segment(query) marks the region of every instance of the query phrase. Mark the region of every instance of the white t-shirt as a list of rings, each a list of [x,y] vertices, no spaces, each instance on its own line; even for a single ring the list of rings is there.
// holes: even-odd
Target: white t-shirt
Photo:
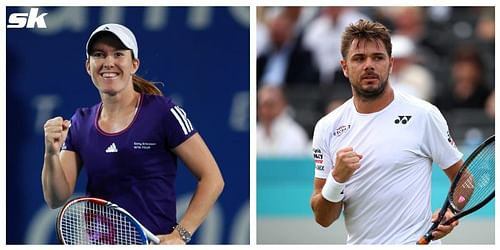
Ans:
[[[358,113],[351,99],[321,119],[316,125],[313,140],[313,147],[316,166],[315,177],[327,179],[336,161],[336,153],[339,149],[350,146],[363,157],[360,162],[361,166],[345,184],[344,213],[346,228],[348,233],[347,244],[414,244],[430,227],[432,214],[430,201],[431,187],[431,168],[433,160],[443,169],[450,167],[462,158],[462,153],[458,151],[449,133],[446,121],[437,108],[430,103],[394,90],[394,100],[381,111],[368,114]]]

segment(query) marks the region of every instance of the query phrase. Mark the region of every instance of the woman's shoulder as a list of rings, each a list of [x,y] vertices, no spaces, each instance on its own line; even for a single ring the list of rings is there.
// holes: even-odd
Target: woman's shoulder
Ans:
[[[79,117],[86,118],[84,117],[89,117],[95,114],[99,109],[101,105],[101,103],[98,103],[94,105],[89,107],[83,107],[77,108],[74,114],[74,116]]]
[[[141,113],[144,113],[158,117],[162,117],[169,116],[174,113],[179,113],[179,112],[183,113],[183,111],[178,111],[181,109],[177,103],[171,97],[165,96],[152,95],[144,94],[143,97],[143,101],[141,101],[140,107]]]
[[[176,106],[175,102],[174,101],[171,97],[166,96],[152,95],[147,94],[143,94],[143,103],[147,105],[152,105],[157,106],[155,105],[171,107]]]
[[[89,107],[83,107],[77,108],[71,118],[71,123],[72,127],[76,128],[80,128],[89,127],[93,125],[96,118],[96,114],[98,111],[101,105],[101,103],[99,103]]]

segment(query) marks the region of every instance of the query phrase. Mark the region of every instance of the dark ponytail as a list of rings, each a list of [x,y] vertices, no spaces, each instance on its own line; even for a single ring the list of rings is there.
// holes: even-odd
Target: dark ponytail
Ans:
[[[133,84],[134,90],[140,93],[148,94],[153,95],[163,96],[163,94],[159,88],[150,81],[147,80],[139,76],[134,74],[133,77]]]

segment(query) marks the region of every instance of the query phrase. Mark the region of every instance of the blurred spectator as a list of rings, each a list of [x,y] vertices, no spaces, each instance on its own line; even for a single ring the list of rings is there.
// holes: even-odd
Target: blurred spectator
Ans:
[[[495,91],[493,90],[490,94],[486,101],[485,110],[486,115],[493,120],[495,119]]]
[[[412,40],[415,46],[413,62],[424,65],[429,69],[434,69],[442,66],[442,57],[447,55],[449,44],[446,43],[450,40],[447,35],[440,30],[436,35],[436,29],[441,26],[434,27],[426,25],[429,20],[426,15],[426,8],[422,7],[407,6],[397,7],[379,8],[380,11],[385,14],[387,19],[393,26],[392,35],[402,35]]]
[[[304,35],[303,44],[304,48],[313,52],[314,59],[319,68],[320,74],[320,81],[323,83],[332,83],[337,80],[335,77],[335,72],[340,70],[340,65],[341,55],[339,51],[341,35],[346,26],[360,19],[370,19],[360,12],[354,7],[323,7],[321,10],[320,15],[312,21],[304,31]],[[342,79],[345,78],[341,74]]]
[[[424,38],[426,33],[424,9],[421,7],[409,7],[397,7],[394,12],[394,16],[393,20],[394,24],[394,34],[404,35],[415,41],[419,42]]]
[[[475,34],[478,38],[480,40],[488,43],[492,43],[493,45],[495,38],[495,23],[494,8],[486,8],[481,11],[479,18],[479,19],[476,25]]]
[[[402,35],[394,35],[392,38],[392,55],[394,59],[394,63],[390,80],[394,88],[412,95],[430,102],[433,97],[435,84],[433,76],[428,69],[416,63],[415,62],[415,43],[409,38]]]
[[[292,118],[287,111],[288,105],[284,93],[280,87],[264,86],[258,90],[257,103],[257,114],[258,118],[257,125],[257,156],[304,156],[310,154],[310,145],[308,137],[304,129],[297,123]]]
[[[294,23],[294,43],[300,45],[311,53],[311,58],[321,73],[321,84],[317,86],[295,84],[286,88],[290,104],[294,111],[294,118],[308,131],[312,132],[315,122],[311,122],[315,116],[335,107],[337,100],[345,100],[344,91],[351,95],[351,87],[341,70],[336,70],[333,76],[328,67],[337,66],[341,56],[335,49],[335,32],[349,16],[361,15],[370,20],[376,20],[384,24],[392,30],[393,38],[393,55],[395,62],[391,79],[394,88],[411,93],[423,99],[431,101],[445,111],[455,108],[481,108],[493,115],[494,106],[485,103],[489,90],[494,88],[495,76],[495,8],[491,6],[468,6],[450,7],[446,6],[426,7],[405,6],[363,7],[326,7],[302,7],[298,16],[296,8],[294,13],[287,14]],[[474,50],[478,59],[462,60],[469,63],[455,62],[459,57],[455,49],[457,44],[474,43]],[[287,12],[288,7],[265,7],[267,17],[276,17],[284,11]],[[397,39],[401,36],[408,37],[413,45],[402,45],[401,51]],[[262,67],[256,71],[262,76]],[[300,31],[303,31],[303,39],[300,39]],[[292,96],[288,92],[298,93]],[[263,86],[263,81],[257,83]],[[490,94],[489,99],[495,99]],[[315,94],[318,98],[311,98]]]
[[[267,25],[266,21],[265,12],[266,11],[265,7],[260,6],[256,6],[256,22],[257,20],[256,29],[256,47],[257,57],[258,57],[264,52],[269,49],[270,43],[269,30],[267,29]]]
[[[494,86],[495,76],[494,74],[495,70],[495,12],[495,8],[488,8],[484,7],[480,12],[475,28],[475,34],[477,38],[478,45],[482,50],[481,58],[484,60],[486,68],[484,69],[485,73],[485,79]]]
[[[307,23],[307,19],[310,14],[311,10],[307,10],[308,15],[303,15],[302,7],[271,7],[257,6],[256,11],[257,26],[256,30],[257,32],[256,37],[257,41],[256,45],[257,57],[258,57],[269,50],[272,49],[271,44],[270,31],[268,26],[280,15],[287,16],[294,24],[294,33],[300,34],[301,30],[303,29],[304,23]]]
[[[328,114],[333,111],[338,107],[342,105],[342,104],[346,102],[346,100],[344,99],[334,99],[327,103],[327,104],[325,108],[325,114]]]
[[[428,19],[433,22],[436,23],[443,23],[449,21],[452,13],[452,7],[448,6],[429,6],[427,12]]]
[[[475,47],[471,45],[459,47],[454,54],[455,54],[451,67],[451,72],[452,84],[436,98],[435,103],[441,110],[449,110],[455,108],[476,108],[483,109],[485,106],[487,98],[490,94],[491,91],[488,84],[484,82],[484,71],[483,73],[484,66],[479,54]]]
[[[301,36],[296,26],[300,9],[291,7],[283,10],[275,17],[270,20],[267,27],[269,33],[270,43],[266,50],[261,52],[257,59],[257,81],[259,86],[266,85],[279,86],[283,84],[308,83],[317,83],[319,80],[319,73],[317,67],[313,61],[311,52],[302,48],[301,43]]]

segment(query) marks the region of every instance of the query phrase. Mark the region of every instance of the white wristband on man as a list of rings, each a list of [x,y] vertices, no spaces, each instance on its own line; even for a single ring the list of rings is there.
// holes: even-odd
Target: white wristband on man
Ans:
[[[333,177],[332,173],[329,173],[325,184],[322,189],[321,193],[323,197],[327,200],[331,202],[337,203],[343,200],[344,198],[344,190],[345,184],[343,183],[338,183]]]

